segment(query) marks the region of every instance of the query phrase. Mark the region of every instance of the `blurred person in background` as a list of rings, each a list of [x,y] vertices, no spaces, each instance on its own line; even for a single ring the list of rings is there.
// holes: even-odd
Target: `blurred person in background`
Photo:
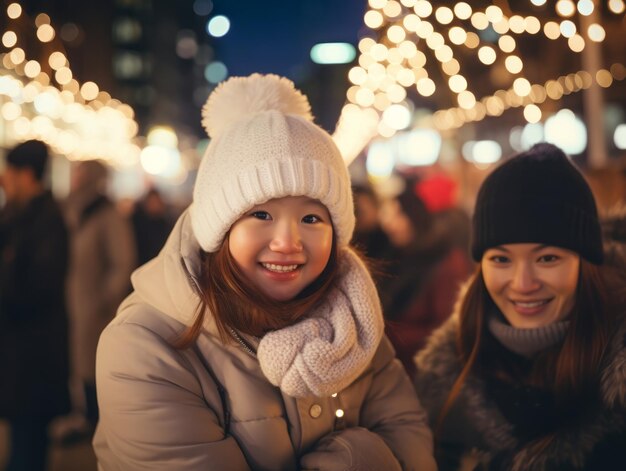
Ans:
[[[388,262],[383,267],[387,275],[379,280],[379,290],[387,323],[387,331],[400,359],[411,377],[414,373],[413,356],[424,344],[431,332],[442,324],[451,313],[454,301],[460,286],[471,273],[472,266],[469,256],[469,217],[454,206],[456,185],[447,177],[440,176],[430,180],[408,177],[403,190],[397,196],[386,203],[381,214],[382,225],[394,247],[388,255]]]
[[[594,196],[581,173],[560,149],[544,142],[504,162],[485,179],[479,191],[473,218],[472,257],[480,264],[465,289],[451,318],[435,333],[417,357],[416,389],[435,430],[439,470],[458,470],[460,462],[471,459],[480,470],[623,470],[626,460],[626,281],[623,267],[617,271],[605,254]]]
[[[390,242],[385,232],[381,227],[379,215],[380,207],[380,202],[378,196],[370,184],[359,184],[352,187],[355,209],[355,213],[356,223],[352,243],[357,249],[361,250],[366,257],[372,259],[384,259],[390,247]]]
[[[606,262],[612,265],[626,269],[626,201],[622,201],[610,208],[608,212],[602,217],[600,221],[605,249],[604,248]]]
[[[137,261],[138,265],[142,265],[157,255],[163,246],[173,226],[168,214],[168,208],[160,192],[155,188],[150,188],[144,197],[137,202],[131,215],[137,254]]]
[[[113,203],[106,195],[108,176],[107,166],[98,161],[93,160],[78,163],[72,176],[71,191],[64,205],[66,219],[70,230],[71,261],[68,280],[68,302],[70,318],[70,336],[73,414],[55,424],[55,438],[64,443],[90,437],[98,420],[98,411],[95,381],[95,353],[100,333],[113,318],[120,303],[130,291],[130,275],[136,264],[135,246],[130,223],[119,213]]]
[[[51,193],[44,187],[44,172],[49,159],[48,148],[42,141],[32,140],[18,145],[7,153],[6,166],[1,182],[7,204],[0,213],[0,417],[9,419],[12,447],[6,471],[45,471],[48,441],[47,427],[52,418],[69,411],[67,325],[65,294],[65,285],[68,266],[68,235],[61,211]]]

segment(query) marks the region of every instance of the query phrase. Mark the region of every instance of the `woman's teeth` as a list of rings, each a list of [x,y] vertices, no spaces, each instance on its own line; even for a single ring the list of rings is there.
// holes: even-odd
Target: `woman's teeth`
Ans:
[[[298,264],[290,265],[278,265],[267,263],[262,263],[262,266],[266,269],[270,271],[282,273],[290,272],[293,271],[298,268]]]
[[[542,301],[524,302],[514,301],[513,303],[518,306],[526,308],[534,308],[548,303],[550,301],[548,300],[540,300]]]

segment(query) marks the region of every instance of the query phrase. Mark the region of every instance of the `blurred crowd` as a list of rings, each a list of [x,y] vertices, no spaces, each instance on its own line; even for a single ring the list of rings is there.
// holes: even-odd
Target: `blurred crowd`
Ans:
[[[110,175],[106,165],[96,160],[73,163],[70,193],[64,201],[57,201],[45,185],[50,152],[44,143],[34,140],[20,144],[8,152],[2,182],[5,204],[0,213],[0,376],[3,385],[0,389],[0,417],[9,420],[12,452],[6,470],[44,469],[47,449],[51,439],[63,445],[91,438],[98,419],[95,380],[95,359],[97,343],[101,332],[114,316],[118,306],[131,289],[130,276],[133,270],[156,255],[168,236],[175,217],[157,189],[152,188],[134,204],[130,215],[123,214],[107,193]]]

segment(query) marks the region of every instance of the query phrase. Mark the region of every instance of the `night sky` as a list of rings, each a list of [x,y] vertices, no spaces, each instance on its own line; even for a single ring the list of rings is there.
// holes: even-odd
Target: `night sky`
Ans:
[[[359,38],[359,33],[363,28],[363,15],[366,5],[366,0],[247,0],[242,1],[226,0],[213,0],[214,7],[211,16],[221,14],[227,16],[231,22],[231,29],[224,37],[215,39],[216,56],[226,64],[230,75],[245,75],[255,72],[282,74],[296,80],[305,72],[306,66],[310,62],[309,53],[312,46],[320,42],[347,42],[356,45]]]

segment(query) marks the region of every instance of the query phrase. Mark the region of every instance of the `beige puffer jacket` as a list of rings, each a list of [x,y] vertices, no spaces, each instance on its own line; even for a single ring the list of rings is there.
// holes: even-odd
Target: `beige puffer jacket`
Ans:
[[[286,470],[309,469],[332,470],[436,470],[432,452],[432,438],[423,412],[409,381],[386,338],[380,344],[369,366],[354,382],[334,396],[297,398],[288,396],[266,379],[255,356],[236,343],[225,345],[217,337],[214,325],[208,325],[194,347],[187,350],[175,350],[168,342],[192,322],[199,300],[193,288],[194,273],[198,273],[198,248],[186,213],[181,217],[160,255],[133,273],[134,291],[120,307],[117,317],[105,330],[100,340],[97,357],[97,380],[100,420],[94,442],[100,470],[177,470]],[[335,413],[340,409],[345,413],[340,419]]]

